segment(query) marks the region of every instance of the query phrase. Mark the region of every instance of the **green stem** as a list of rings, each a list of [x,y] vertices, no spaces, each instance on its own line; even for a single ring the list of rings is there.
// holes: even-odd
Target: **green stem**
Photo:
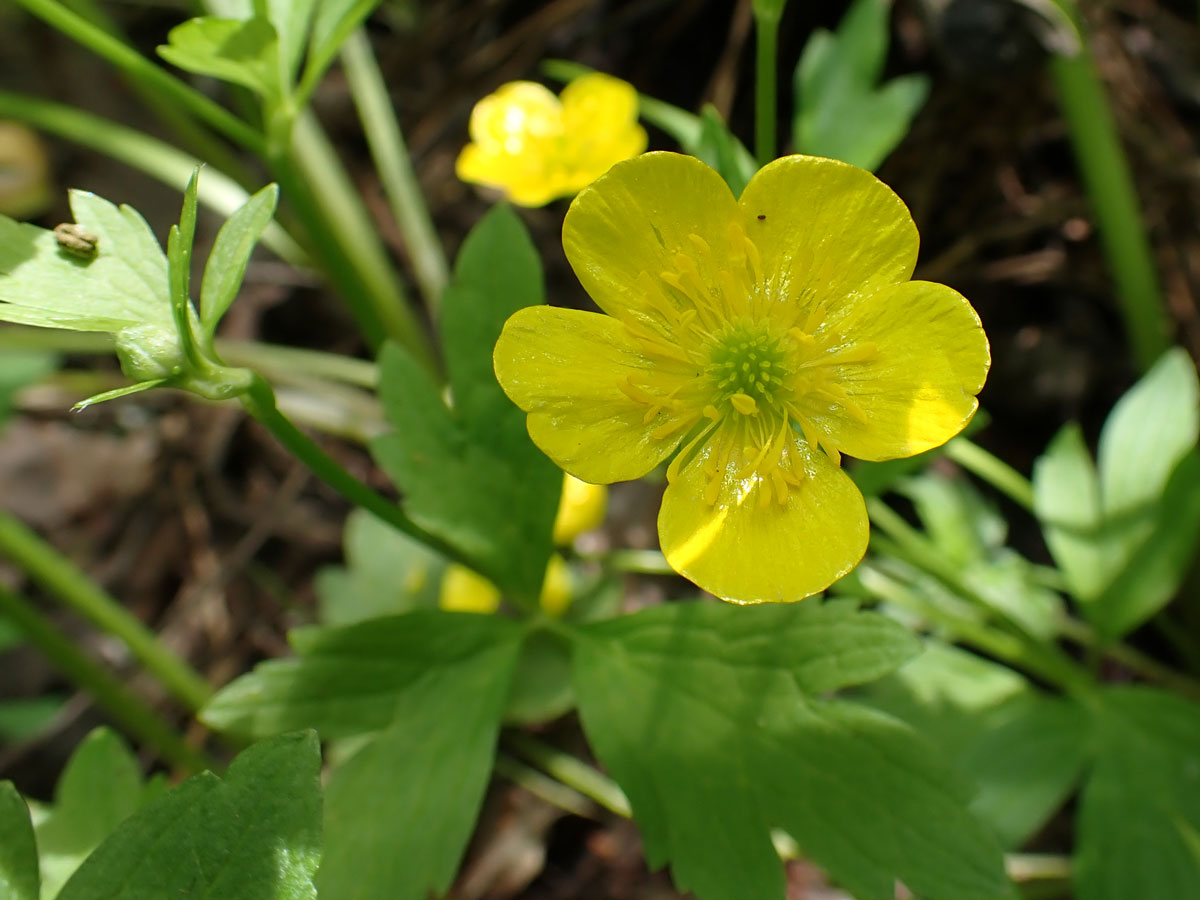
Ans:
[[[376,229],[345,169],[313,115],[306,113],[297,118],[289,153],[269,161],[282,189],[309,230],[314,251],[321,254],[352,309],[369,344],[376,349],[385,337],[402,345],[432,373],[438,372],[428,337],[412,311],[402,285],[391,266]]]
[[[1031,482],[1015,469],[967,438],[958,437],[945,444],[944,451],[946,456],[1011,499],[1028,512],[1033,512],[1033,490]]]
[[[257,154],[264,151],[264,140],[255,129],[132,48],[55,0],[15,0],[29,12],[106,60],[128,77],[188,111],[237,143]]]
[[[578,791],[557,780],[548,777],[541,772],[504,753],[499,753],[494,764],[495,771],[539,797],[567,812],[585,818],[594,818],[595,808],[590,799]]]
[[[779,14],[773,11],[761,9],[768,4],[755,3],[756,41],[755,123],[756,155],[759,166],[764,166],[775,158],[776,146],[777,45],[778,41]]]
[[[1100,644],[1098,637],[1090,626],[1070,617],[1060,625],[1063,634],[1069,639],[1102,656],[1110,659],[1148,681],[1160,684],[1194,700],[1200,700],[1200,682],[1165,665],[1129,645],[1122,643]]]
[[[320,378],[370,390],[378,389],[379,371],[377,365],[369,361],[327,352],[242,340],[217,339],[216,343],[217,351],[230,365],[289,372],[313,378]]]
[[[877,498],[868,498],[867,503],[871,524],[891,540],[875,541],[876,547],[931,575],[974,608],[1000,619],[1007,628],[1002,632],[981,622],[940,609],[930,603],[922,612],[939,617],[942,623],[984,651],[1024,668],[1057,685],[1065,691],[1082,697],[1094,692],[1094,682],[1089,673],[1056,646],[1044,643],[1029,634],[1023,626],[988,602],[964,582],[958,568],[946,561],[933,545],[897,513]]]
[[[15,119],[113,158],[182,192],[200,160],[144,133],[77,109],[38,98],[0,91],[0,118]],[[207,165],[199,185],[199,199],[207,208],[228,219],[249,197],[247,191],[230,177]],[[307,255],[293,238],[276,223],[272,223],[263,234],[263,242],[284,260],[299,267],[310,265]]]
[[[261,376],[255,374],[249,391],[240,398],[247,411],[261,424],[269,430],[282,445],[322,480],[350,502],[368,511],[412,538],[441,553],[451,560],[470,566],[457,549],[422,528],[406,516],[398,505],[388,500],[349,473],[323,451],[278,410],[273,390]]]
[[[0,510],[0,555],[5,556],[64,604],[107,633],[121,640],[136,660],[168,691],[192,712],[198,711],[212,694],[208,683],[180,658],[165,647],[150,630],[71,562],[11,515]]]
[[[572,755],[543,742],[524,732],[513,732],[506,737],[505,743],[512,750],[555,778],[614,813],[628,819],[633,814],[628,800],[618,785],[598,771]]]
[[[1148,236],[1145,229],[1129,166],[1120,142],[1107,97],[1086,44],[1081,17],[1072,0],[1056,0],[1077,26],[1080,47],[1074,55],[1058,55],[1051,58],[1050,67],[1083,181],[1094,210],[1098,232],[1108,258],[1120,308],[1136,360],[1144,370],[1169,346],[1167,314]]]
[[[18,628],[33,645],[64,675],[89,693],[100,707],[129,733],[153,748],[163,758],[182,771],[192,773],[216,766],[203,753],[187,744],[174,730],[161,720],[141,698],[127,689],[121,681],[86,655],[48,619],[37,611],[28,601],[0,585],[0,614]]]
[[[447,261],[420,189],[408,150],[392,107],[386,84],[365,33],[360,29],[352,34],[341,49],[343,68],[362,123],[370,150],[394,216],[403,234],[417,280],[429,312],[435,315],[448,279]]]

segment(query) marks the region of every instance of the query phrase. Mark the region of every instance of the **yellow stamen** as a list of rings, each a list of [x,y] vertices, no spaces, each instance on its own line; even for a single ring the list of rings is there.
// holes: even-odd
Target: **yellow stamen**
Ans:
[[[759,411],[756,401],[748,395],[740,392],[730,396],[730,402],[738,412],[744,415],[757,415]]]

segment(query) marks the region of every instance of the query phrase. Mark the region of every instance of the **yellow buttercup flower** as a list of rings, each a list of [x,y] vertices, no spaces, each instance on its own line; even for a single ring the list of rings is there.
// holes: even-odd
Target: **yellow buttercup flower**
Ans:
[[[646,132],[637,124],[637,93],[629,83],[600,73],[583,76],[568,84],[559,98],[540,84],[522,81],[508,83],[479,102],[472,111],[469,128],[472,141],[459,155],[455,169],[462,180],[502,189],[514,204],[539,207],[554,199],[576,193],[616,163],[642,152],[647,144]]]
[[[822,590],[857,565],[867,546],[868,524],[863,497],[841,467],[842,453],[869,461],[911,456],[941,444],[959,432],[971,418],[991,360],[978,316],[964,297],[945,285],[910,280],[917,256],[919,236],[904,202],[869,172],[832,160],[798,155],[779,159],[760,170],[737,201],[717,173],[693,157],[653,152],[619,164],[576,197],[564,221],[565,253],[585,289],[606,314],[539,306],[520,310],[508,320],[494,352],[495,371],[504,390],[525,412],[532,440],[571,475],[596,484],[638,478],[672,456],[658,526],[663,553],[675,569],[718,597],[737,602],[794,601]]]

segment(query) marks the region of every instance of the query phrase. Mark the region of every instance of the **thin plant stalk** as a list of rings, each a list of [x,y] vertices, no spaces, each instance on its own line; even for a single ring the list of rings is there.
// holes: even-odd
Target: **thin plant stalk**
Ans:
[[[1086,44],[1079,12],[1071,0],[1056,0],[1076,25],[1080,37],[1075,54],[1051,56],[1050,68],[1081,175],[1095,215],[1097,229],[1109,263],[1121,315],[1136,361],[1142,369],[1147,369],[1169,345],[1167,316],[1162,290],[1127,159],[1122,148],[1106,93]]]
[[[617,784],[595,769],[574,756],[523,732],[513,732],[506,737],[505,743],[508,748],[560,781],[614,813],[628,819],[632,814],[630,802]]]
[[[255,375],[249,391],[240,398],[247,411],[261,424],[269,430],[282,445],[319,478],[352,503],[362,508],[411,537],[451,559],[468,565],[456,548],[422,528],[406,516],[397,504],[388,500],[352,475],[330,457],[278,410],[273,389],[261,376]]]
[[[431,314],[436,314],[448,277],[447,261],[419,186],[409,153],[392,106],[385,82],[365,32],[359,29],[348,38],[341,50],[343,67],[376,168],[396,221],[403,235],[417,281],[427,308]]]
[[[936,578],[956,594],[977,609],[986,611],[1001,620],[1007,628],[1003,631],[966,619],[942,622],[982,649],[1055,683],[1065,691],[1081,698],[1090,697],[1095,687],[1094,681],[1088,672],[1055,645],[1045,643],[1030,635],[1021,624],[986,602],[964,582],[959,571],[942,556],[924,535],[911,526],[897,513],[877,498],[868,498],[867,504],[872,526],[889,539],[881,542],[895,556]],[[990,647],[979,643],[985,638],[991,643],[992,636],[1010,641],[1015,638],[1018,643],[1003,649],[993,643]],[[944,615],[941,610],[929,609],[930,614]]]
[[[776,138],[777,50],[779,25],[782,3],[778,4],[779,10],[773,8],[776,4],[755,2],[754,6],[756,41],[755,122],[755,150],[759,167],[764,166],[776,157]]]
[[[164,646],[152,632],[70,561],[9,513],[0,511],[0,554],[11,561],[63,604],[127,646],[134,659],[191,712],[197,712],[211,695],[211,689],[205,680],[177,655]]]
[[[371,346],[377,348],[384,336],[404,346],[432,375],[438,373],[430,340],[410,305],[403,286],[390,263],[379,233],[341,162],[312,113],[300,114],[292,132],[292,143],[286,155],[269,161],[284,193],[296,207],[316,246],[331,266],[336,267],[339,285],[352,291],[352,308]]]
[[[65,676],[91,695],[97,704],[127,732],[153,749],[174,767],[189,774],[216,766],[204,753],[186,743],[174,729],[160,718],[139,696],[128,690],[120,680],[81,651],[76,644],[26,600],[0,584],[0,614],[18,628],[29,642],[35,647]]]
[[[235,142],[259,155],[265,151],[265,141],[254,128],[112,35],[55,0],[15,0],[27,11],[106,60],[127,76],[187,110],[196,117]]]
[[[1007,496],[1025,510],[1033,512],[1033,490],[1031,482],[1019,472],[988,451],[966,438],[956,437],[944,446],[945,456]]]

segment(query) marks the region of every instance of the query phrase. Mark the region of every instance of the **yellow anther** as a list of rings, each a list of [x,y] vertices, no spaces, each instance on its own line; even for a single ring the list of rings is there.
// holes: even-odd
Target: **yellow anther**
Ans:
[[[658,398],[642,389],[633,383],[631,378],[627,377],[622,381],[617,382],[617,386],[620,391],[632,400],[639,403],[649,404],[653,406],[659,402]]]
[[[720,419],[721,415],[717,407],[711,404],[707,404],[703,410],[703,415],[711,420],[716,421]]]
[[[711,249],[710,245],[699,235],[695,233],[689,233],[688,238],[701,252],[710,253]]]
[[[804,348],[810,348],[816,346],[816,339],[806,331],[794,326],[788,332],[795,342]]]
[[[743,393],[737,393],[730,396],[730,401],[734,408],[740,413],[744,415],[756,415],[759,411],[756,401],[748,395]]]

